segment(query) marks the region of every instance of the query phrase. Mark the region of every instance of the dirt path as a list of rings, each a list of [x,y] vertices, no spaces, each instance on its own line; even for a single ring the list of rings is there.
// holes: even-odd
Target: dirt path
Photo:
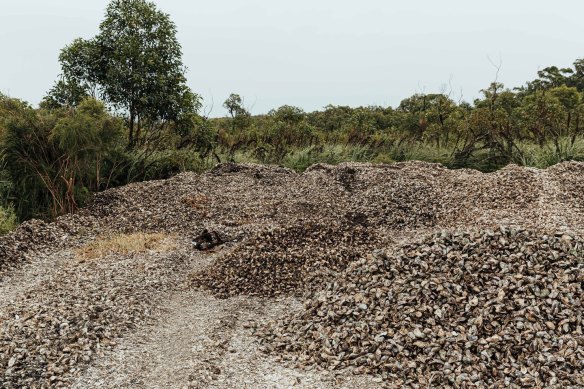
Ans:
[[[217,336],[218,327],[221,323],[229,320],[229,307],[223,307],[196,293],[185,291],[172,296],[163,316],[158,318],[157,322],[123,340],[111,354],[96,362],[73,386],[79,388],[110,388],[114,387],[155,388],[171,387],[180,388],[191,383],[197,366],[203,363],[196,358],[201,356],[201,351],[209,351],[211,344],[204,345]],[[208,354],[205,359],[212,358]],[[209,364],[210,371],[213,366]]]
[[[158,312],[152,323],[125,338],[110,352],[95,360],[92,364],[73,384],[73,388],[288,388],[370,388],[373,377],[353,376],[346,373],[334,376],[325,372],[309,372],[284,365],[260,351],[258,341],[254,336],[252,327],[277,318],[290,309],[299,309],[301,304],[297,299],[267,300],[242,296],[229,299],[218,299],[205,292],[189,289],[186,282],[190,273],[185,271],[185,284],[169,297],[163,309]],[[191,272],[198,270],[212,262],[221,253],[209,256],[194,253],[190,267]]]
[[[284,365],[259,351],[257,342],[248,326],[249,321],[261,322],[275,318],[288,308],[291,301],[283,301],[272,305],[268,312],[262,312],[262,302],[241,298],[219,300],[199,292],[186,292],[176,294],[169,303],[168,312],[155,324],[121,342],[113,353],[99,360],[76,381],[73,388],[292,388],[369,388],[375,385],[373,377],[355,376],[348,374],[334,375],[323,372],[305,371]]]

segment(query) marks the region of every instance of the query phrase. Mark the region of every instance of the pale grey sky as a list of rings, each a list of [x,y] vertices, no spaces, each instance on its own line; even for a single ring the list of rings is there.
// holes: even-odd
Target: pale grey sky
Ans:
[[[188,81],[193,90],[204,97],[205,110],[213,116],[224,115],[222,103],[231,92],[240,93],[253,113],[264,113],[283,104],[296,105],[310,112],[328,105],[395,105],[415,92],[435,92],[452,89],[454,97],[470,101],[494,79],[495,71],[488,58],[502,63],[499,80],[509,86],[518,86],[535,76],[537,70],[549,65],[568,66],[576,59],[584,56],[584,2],[577,0],[497,0],[483,1],[457,0],[360,0],[296,0],[292,1],[256,0],[154,0],[161,10],[169,14],[178,27],[178,37],[183,47],[184,63],[189,68]],[[60,49],[77,37],[89,38],[96,34],[108,0],[0,0],[0,92],[37,104],[60,73],[57,59]]]

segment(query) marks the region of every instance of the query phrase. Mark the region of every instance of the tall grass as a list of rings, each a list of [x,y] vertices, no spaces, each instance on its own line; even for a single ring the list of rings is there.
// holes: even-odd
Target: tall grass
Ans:
[[[289,147],[282,155],[277,155],[274,150],[264,148],[261,154],[256,150],[243,148],[230,153],[222,149],[216,152],[222,162],[273,164],[287,167],[300,172],[317,163],[323,163],[335,165],[344,162],[357,162],[390,163],[405,161],[421,161],[441,164],[449,168],[470,168],[485,172],[493,171],[501,168],[510,163],[514,163],[525,166],[541,168],[546,168],[560,162],[569,160],[584,161],[584,137],[577,137],[573,143],[571,138],[567,137],[559,139],[559,150],[552,141],[541,146],[531,142],[518,142],[518,149],[511,160],[503,158],[489,149],[478,147],[468,160],[461,164],[454,159],[456,149],[454,145],[439,146],[421,142],[404,143],[398,146],[380,147],[375,147],[367,145],[333,144],[314,145],[307,147]],[[199,163],[196,170],[200,171],[211,167],[216,163],[216,159],[209,159]]]
[[[576,138],[573,143],[571,137],[564,137],[559,140],[558,144],[559,148],[552,142],[548,142],[542,147],[539,145],[531,143],[520,143],[518,146],[521,152],[518,152],[517,161],[519,165],[541,168],[546,168],[561,162],[571,160],[580,161],[584,161],[584,138],[580,137]]]
[[[415,160],[436,163],[440,163],[446,166],[452,165],[453,161],[454,148],[442,147],[438,147],[425,143],[418,142],[416,143],[408,143],[395,148],[390,153],[395,161],[411,161]]]
[[[371,162],[377,156],[376,152],[367,146],[355,145],[329,144],[324,145],[292,150],[286,154],[282,161],[282,165],[297,171],[301,172],[305,170],[310,166],[317,163],[336,164],[344,162]]]

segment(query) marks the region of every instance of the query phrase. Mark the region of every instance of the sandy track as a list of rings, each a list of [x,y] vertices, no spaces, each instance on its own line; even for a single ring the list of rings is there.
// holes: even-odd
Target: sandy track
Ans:
[[[104,353],[72,384],[73,388],[280,388],[370,388],[374,377],[355,376],[346,372],[333,375],[326,372],[308,372],[286,365],[260,351],[258,340],[253,334],[253,327],[277,318],[292,309],[300,309],[300,300],[293,298],[270,300],[240,296],[229,299],[218,299],[206,292],[189,289],[188,284],[190,273],[185,271],[185,283],[167,297],[166,302],[158,311],[153,321],[121,340],[113,350]],[[190,258],[189,271],[195,272],[210,264],[221,252],[215,255],[195,254]]]

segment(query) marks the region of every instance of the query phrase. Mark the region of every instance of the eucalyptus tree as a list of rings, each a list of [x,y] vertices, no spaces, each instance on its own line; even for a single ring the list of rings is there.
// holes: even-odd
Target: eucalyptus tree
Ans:
[[[231,124],[232,130],[244,130],[250,126],[251,122],[251,115],[249,111],[245,108],[243,98],[237,94],[231,93],[229,97],[224,101],[223,106],[228,112],[231,118]]]
[[[45,99],[45,106],[52,107],[63,105],[75,106],[87,96],[100,97],[113,109],[124,114],[128,124],[128,147],[133,148],[148,142],[141,129],[148,127],[154,132],[163,128],[166,124],[180,121],[181,117],[198,111],[201,105],[199,96],[192,92],[186,84],[186,69],[182,62],[182,50],[176,36],[177,30],[169,15],[158,10],[154,3],[143,0],[113,0],[107,7],[105,17],[99,27],[99,33],[90,40],[78,39],[63,49],[59,58],[62,70],[62,79],[58,81]]]
[[[502,83],[492,82],[487,89],[480,90],[484,98],[475,100],[475,108],[469,117],[469,124],[468,122],[469,133],[473,134],[474,141],[481,144],[482,149],[487,149],[494,164],[505,164],[511,162],[516,154],[520,154],[521,150],[518,148],[517,143],[523,136],[521,127],[518,122],[517,112],[520,102],[518,94],[504,87]]]

